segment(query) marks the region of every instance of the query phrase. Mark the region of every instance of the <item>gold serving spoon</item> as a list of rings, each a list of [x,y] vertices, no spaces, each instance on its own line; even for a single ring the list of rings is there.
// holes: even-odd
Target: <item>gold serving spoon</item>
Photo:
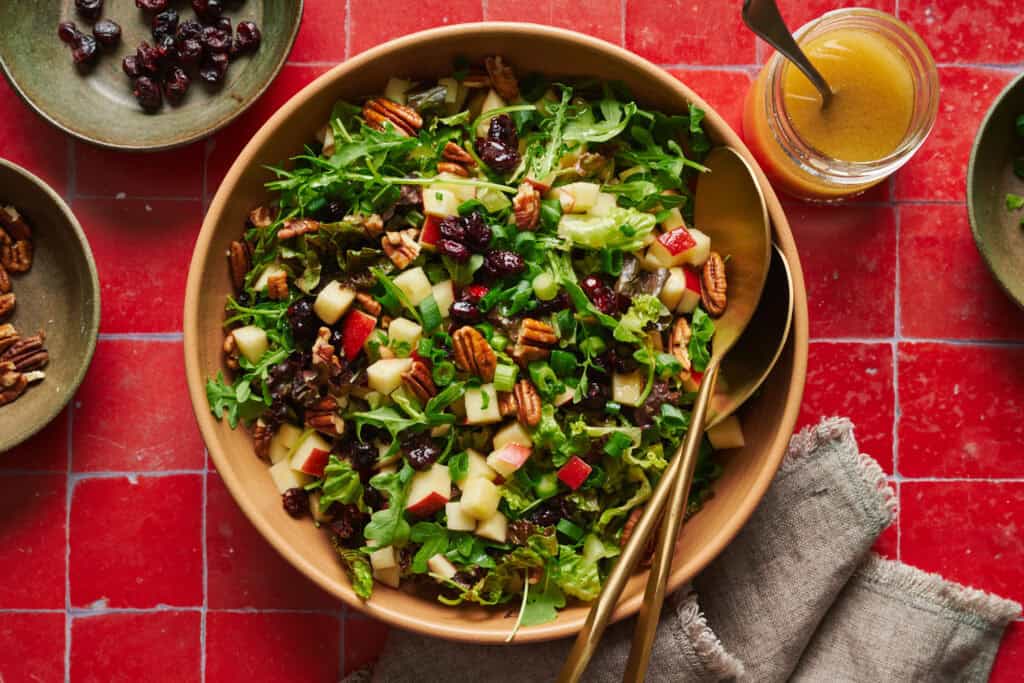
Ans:
[[[728,255],[728,303],[724,314],[716,320],[711,359],[705,371],[691,419],[691,429],[659,481],[591,610],[557,679],[561,683],[573,683],[580,680],[610,620],[621,593],[639,561],[663,511],[672,499],[662,527],[661,540],[677,538],[682,521],[708,409],[722,359],[738,340],[754,314],[763,290],[770,264],[770,226],[764,198],[751,167],[741,155],[729,147],[713,149],[703,164],[710,169],[698,179],[694,223],[710,236],[717,252]],[[649,659],[651,643],[663,600],[672,554],[672,544],[660,543],[635,633],[641,634],[641,626],[652,629],[650,638],[638,635],[627,668],[627,679],[631,671],[638,672],[638,677],[630,680],[642,680]]]

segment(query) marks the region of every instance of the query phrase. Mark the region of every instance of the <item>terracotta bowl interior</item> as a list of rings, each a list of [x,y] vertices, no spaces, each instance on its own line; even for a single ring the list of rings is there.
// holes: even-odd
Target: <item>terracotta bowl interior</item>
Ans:
[[[377,586],[373,599],[364,604],[354,596],[326,538],[307,521],[294,521],[285,514],[264,465],[253,454],[248,436],[212,419],[203,390],[205,379],[221,368],[223,301],[231,286],[224,254],[229,242],[241,232],[248,210],[268,198],[262,185],[269,178],[263,164],[275,164],[297,152],[326,120],[337,98],[353,98],[379,91],[390,75],[430,77],[449,72],[457,55],[476,59],[500,53],[523,73],[531,70],[572,75],[596,75],[625,82],[641,103],[667,111],[684,111],[689,101],[707,109],[707,123],[716,141],[737,147],[754,163],[738,136],[689,89],[661,70],[608,43],[560,30],[522,24],[490,24],[447,27],[405,37],[367,52],[333,69],[293,98],[263,128],[240,155],[217,194],[203,226],[189,275],[185,323],[185,345],[188,379],[200,426],[215,464],[241,507],[261,532],[288,560],[330,593],[373,616],[395,625],[435,636],[466,641],[501,643],[513,622],[503,612],[468,607],[453,609],[398,591]],[[768,195],[777,240],[792,264],[796,303],[793,333],[776,369],[760,393],[742,412],[748,445],[739,451],[723,454],[726,466],[713,499],[685,528],[671,582],[676,587],[702,569],[740,529],[763,494],[782,457],[797,416],[805,376],[807,347],[807,316],[805,290],[792,235],[777,199],[761,174],[760,179]],[[518,635],[517,642],[544,640],[575,634],[585,618],[586,607],[567,608],[554,623],[526,629]],[[643,593],[643,577],[637,575],[629,585],[617,613],[619,617],[636,612]]]
[[[51,360],[44,381],[29,388],[19,400],[0,408],[0,452],[8,450],[33,434],[54,419],[74,394],[88,367],[94,351],[99,323],[99,290],[96,270],[88,244],[80,226],[68,207],[58,195],[38,178],[17,166],[0,159],[0,204],[14,204],[33,227],[35,252],[32,270],[25,274],[12,276],[13,290],[17,298],[15,313],[10,320],[22,335],[31,335],[41,329],[45,331]]]
[[[975,241],[990,270],[1010,297],[1024,308],[1024,231],[1021,224],[1024,219],[1024,213],[1006,211],[1005,200],[1007,193],[1024,194],[1024,181],[1016,177],[1013,171],[1013,159],[1024,156],[1024,141],[1016,135],[1015,122],[1018,116],[1024,115],[1024,75],[1021,75],[1003,91],[990,110],[978,134],[971,157],[968,174],[968,209]]]
[[[46,119],[72,135],[101,146],[126,150],[157,150],[183,145],[211,134],[235,118],[260,96],[282,67],[294,41],[302,14],[302,0],[252,0],[225,13],[234,23],[250,18],[260,26],[263,38],[260,51],[233,62],[224,85],[212,89],[195,79],[182,105],[171,107],[166,102],[158,114],[145,114],[134,100],[129,79],[121,70],[122,57],[133,53],[143,39],[153,45],[150,24],[151,13],[136,8],[134,0],[105,0],[103,16],[122,25],[122,42],[110,51],[102,51],[96,66],[81,75],[71,61],[70,49],[57,38],[56,31],[59,21],[73,20],[83,32],[92,27],[76,15],[73,0],[45,2],[0,2],[0,63],[19,94]],[[195,18],[187,2],[176,2],[172,4],[183,20]]]

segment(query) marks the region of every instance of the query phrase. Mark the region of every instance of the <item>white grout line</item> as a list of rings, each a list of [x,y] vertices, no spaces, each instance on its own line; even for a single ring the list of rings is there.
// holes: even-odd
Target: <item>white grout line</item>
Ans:
[[[156,341],[171,342],[183,341],[183,332],[166,332],[164,333],[100,333],[98,337],[100,341],[145,341],[152,342]]]
[[[141,201],[154,202],[168,201],[171,202],[196,202],[202,199],[201,195],[191,196],[157,196],[135,195],[127,195],[123,193],[118,193],[113,195],[97,194],[76,194],[77,199],[90,200]]]
[[[748,73],[759,70],[762,65],[754,64],[737,64],[719,65],[699,64],[677,63],[666,63],[657,65],[660,69],[669,70],[708,71],[715,72],[719,71]]]
[[[879,337],[837,337],[811,338],[808,343],[815,344],[871,344],[875,345],[903,343],[914,344],[933,344],[953,346],[971,346],[1005,348],[1024,348],[1024,340],[951,339],[947,338],[934,338],[895,336],[881,336]]]
[[[897,561],[902,559],[902,526],[900,522],[902,511],[902,486],[900,482],[899,461],[899,433],[898,429],[901,417],[901,407],[899,397],[899,345],[902,340],[901,259],[901,210],[897,207],[894,212],[895,244],[894,307],[894,339],[891,344],[893,370],[892,375],[893,397],[892,430],[892,453],[894,474],[897,479],[896,488],[897,499],[896,522],[897,547],[896,551]],[[895,176],[890,176],[888,181],[890,198],[895,196]]]
[[[75,403],[73,400],[69,406],[67,417],[67,435],[66,439],[67,457],[67,472],[65,478],[65,502],[66,506],[65,533],[65,645],[64,678],[66,682],[70,682],[71,656],[71,593],[70,580],[71,576],[70,559],[70,531],[72,500],[72,489],[70,477],[73,466],[73,444]]]
[[[202,605],[200,619],[200,683],[205,683],[206,679],[207,655],[206,641],[207,627],[207,619],[209,607],[209,587],[207,530],[208,518],[208,481],[209,473],[204,461],[204,467],[202,471],[202,516],[201,523],[202,573]]]

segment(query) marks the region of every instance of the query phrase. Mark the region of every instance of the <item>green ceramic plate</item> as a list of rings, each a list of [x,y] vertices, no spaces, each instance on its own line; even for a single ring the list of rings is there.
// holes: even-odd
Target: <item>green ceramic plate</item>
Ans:
[[[992,273],[1006,291],[1020,306],[1024,305],[1024,211],[1008,212],[1004,200],[1008,192],[1024,196],[1024,181],[1015,176],[1012,166],[1014,158],[1024,157],[1024,140],[1016,136],[1015,123],[1017,117],[1024,114],[1024,75],[1021,75],[1002,92],[986,116],[974,144],[968,170],[967,187],[968,210],[975,242]]]
[[[10,320],[22,335],[45,331],[51,361],[45,370],[47,376],[43,381],[32,386],[15,402],[0,407],[0,452],[6,451],[29,437],[54,419],[73,396],[84,376],[93,356],[100,319],[100,292],[95,265],[85,236],[78,222],[65,202],[40,179],[17,165],[0,158],[0,203],[15,205],[33,228],[35,252],[31,271],[11,277],[17,305],[13,316]]]
[[[257,53],[234,60],[222,87],[212,90],[196,78],[181,106],[164,105],[158,114],[144,114],[132,95],[130,81],[121,68],[122,57],[133,52],[142,39],[153,44],[149,23],[150,14],[136,8],[133,0],[106,0],[103,16],[121,24],[123,32],[121,44],[112,51],[103,51],[98,62],[87,75],[81,75],[72,62],[70,49],[56,35],[58,22],[71,19],[84,31],[92,27],[75,14],[73,0],[13,1],[0,2],[0,63],[17,92],[44,118],[72,135],[100,146],[124,150],[157,150],[180,146],[210,135],[238,116],[263,93],[285,62],[296,35],[302,12],[302,0],[249,0],[226,13],[234,23],[248,19],[256,21],[262,31],[262,45]],[[171,3],[184,19],[195,18],[189,3],[178,0]]]

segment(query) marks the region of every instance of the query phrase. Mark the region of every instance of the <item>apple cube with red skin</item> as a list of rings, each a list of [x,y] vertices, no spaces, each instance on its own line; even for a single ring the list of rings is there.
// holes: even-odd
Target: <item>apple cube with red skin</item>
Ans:
[[[425,517],[431,515],[444,507],[450,499],[452,483],[448,468],[449,467],[435,463],[430,469],[414,473],[410,486],[409,501],[406,508],[409,513],[419,517]]]
[[[425,249],[432,250],[436,249],[436,245],[441,238],[440,231],[440,225],[443,219],[437,216],[427,215],[421,228],[420,239],[421,246]]]
[[[699,274],[691,268],[685,267],[683,269],[685,280],[684,290],[678,303],[675,309],[677,313],[692,313],[700,302],[701,298],[701,283]]]
[[[559,469],[557,476],[560,481],[573,490],[577,490],[584,482],[592,471],[592,467],[577,456],[573,456],[563,467]]]
[[[507,479],[519,469],[529,459],[532,452],[531,448],[520,443],[510,442],[490,454],[487,458],[487,465]]]
[[[697,241],[693,237],[687,228],[681,226],[659,235],[649,249],[649,255],[663,267],[669,268],[681,265],[686,259],[686,252],[697,245]]]
[[[377,318],[359,310],[351,310],[345,317],[342,323],[342,337],[344,357],[352,361],[358,355],[376,327],[377,323]]]
[[[328,462],[331,448],[324,438],[315,432],[309,431],[296,445],[291,456],[291,465],[292,469],[317,477],[321,477]]]

